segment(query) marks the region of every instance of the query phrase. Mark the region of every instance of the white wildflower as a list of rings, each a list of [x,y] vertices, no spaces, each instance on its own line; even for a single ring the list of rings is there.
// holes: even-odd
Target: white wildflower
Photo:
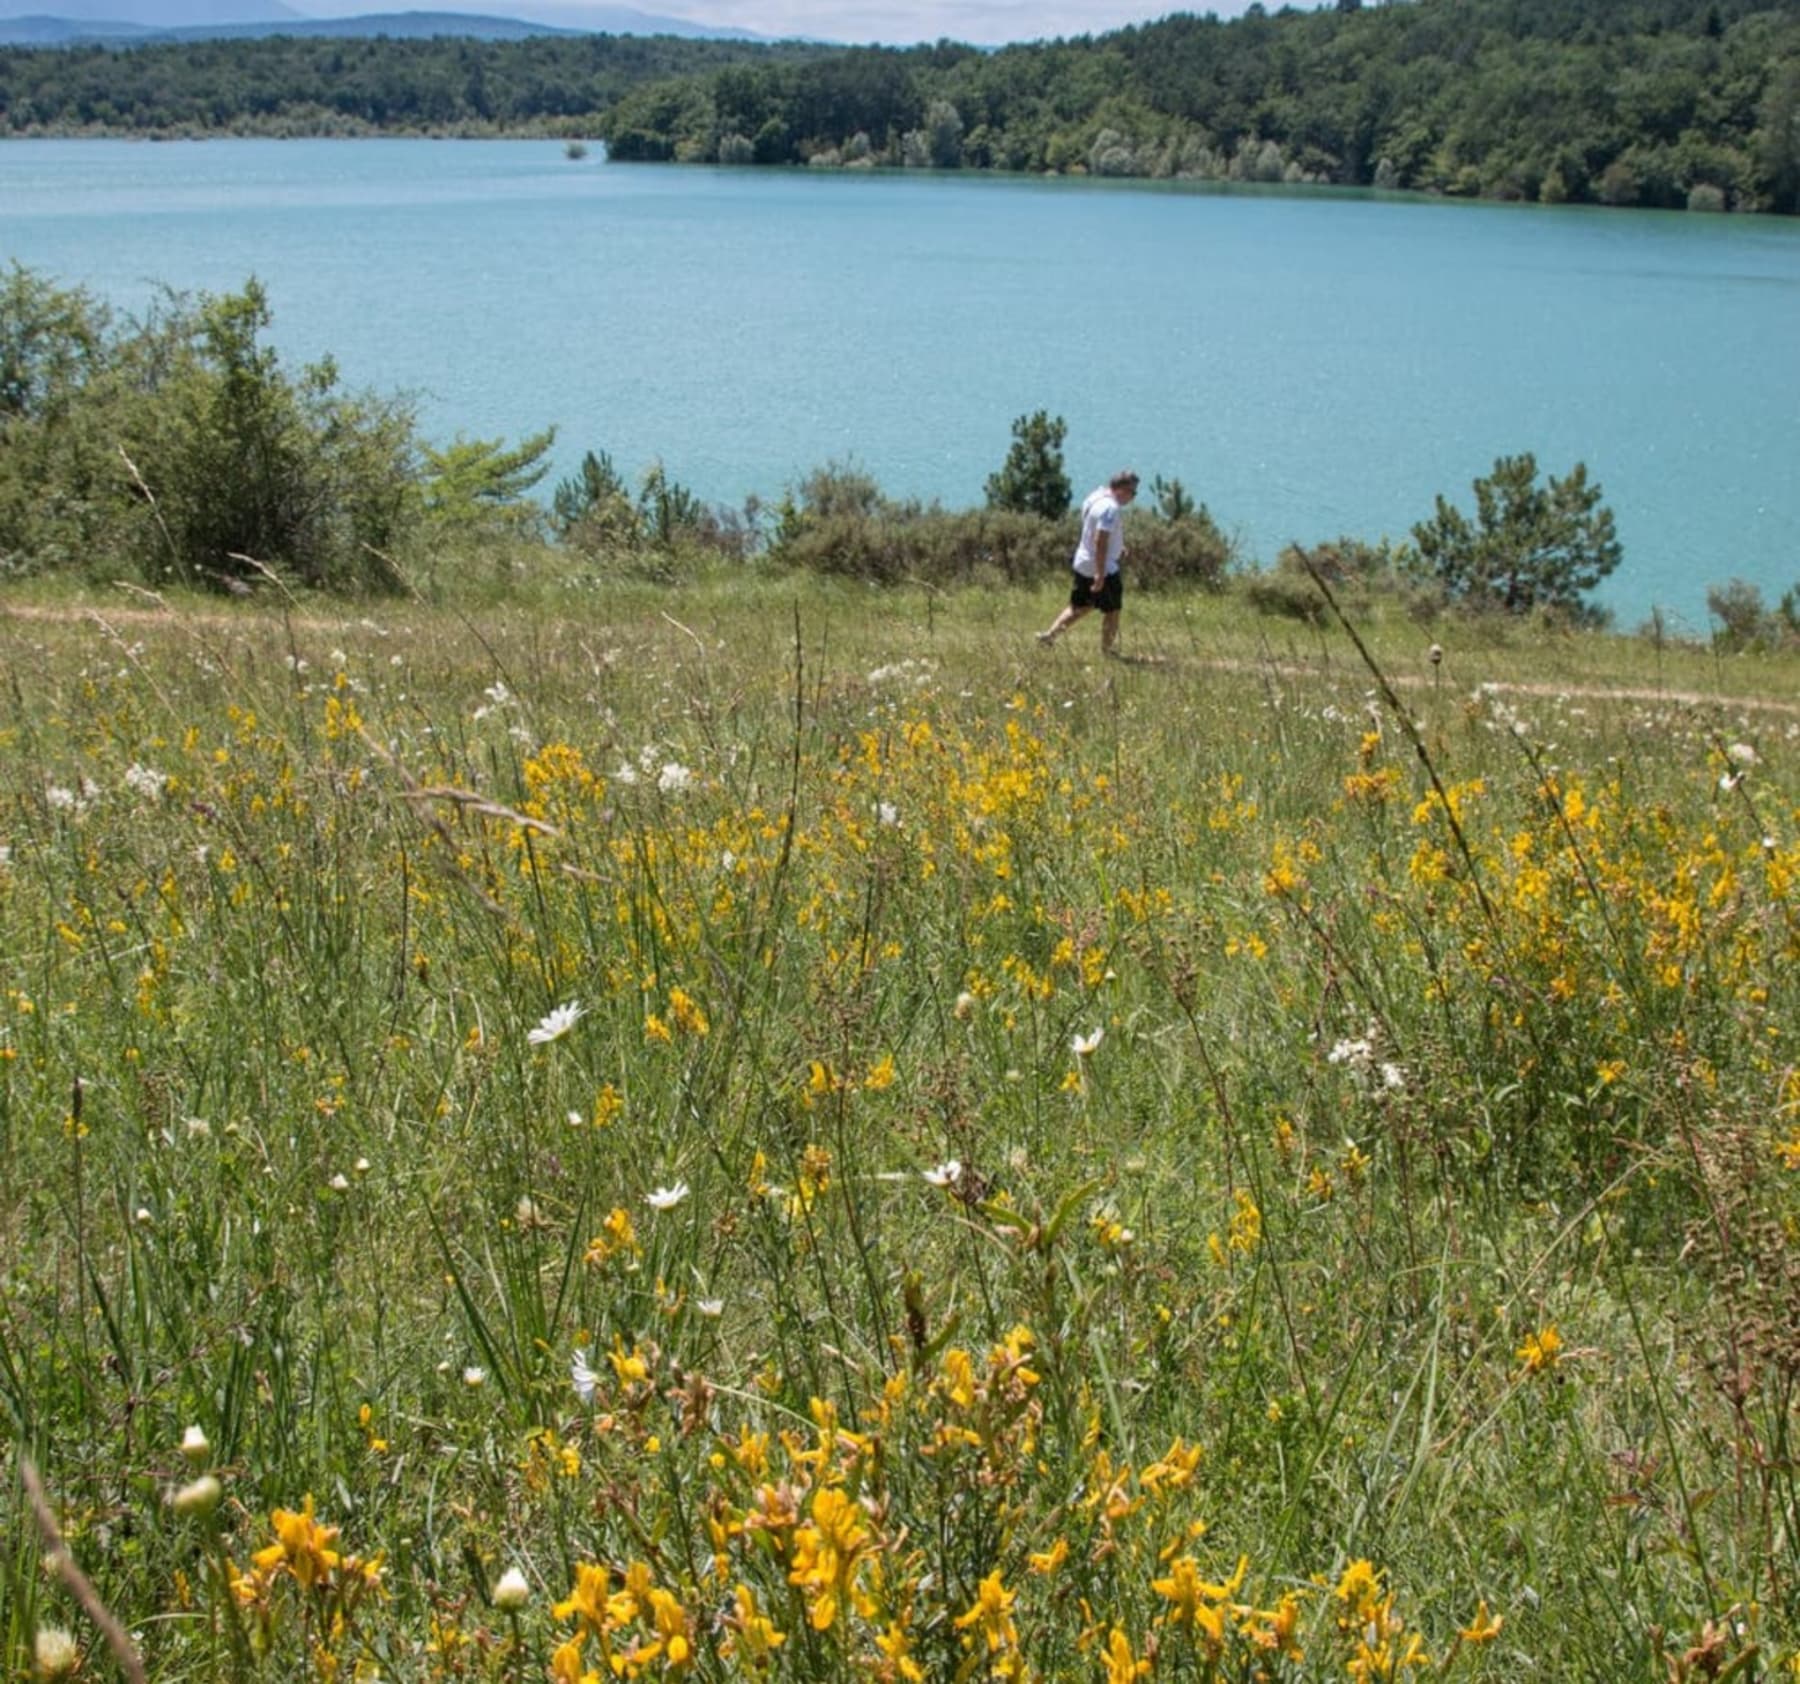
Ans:
[[[465,1386],[474,1389],[484,1385],[486,1378],[485,1370],[478,1366],[471,1365],[465,1367],[462,1372],[462,1380]]]
[[[953,1015],[960,1021],[969,1021],[979,1004],[976,994],[966,990],[959,993],[953,1007]]]
[[[562,1039],[584,1014],[584,1009],[577,1000],[555,1007],[528,1033],[527,1039],[530,1045],[544,1045]]]
[[[169,781],[167,774],[134,762],[125,772],[123,781],[128,789],[143,798],[153,800],[160,797]]]
[[[585,1405],[592,1404],[599,1378],[589,1365],[586,1348],[578,1348],[572,1353],[570,1369],[572,1383],[580,1401]]]
[[[198,1424],[186,1428],[180,1447],[180,1453],[190,1464],[197,1467],[203,1465],[209,1459],[211,1447],[204,1431]]]
[[[659,1187],[645,1196],[645,1202],[654,1210],[661,1212],[675,1208],[689,1196],[690,1190],[686,1181],[676,1181],[672,1187]]]
[[[1726,751],[1728,757],[1737,767],[1748,768],[1755,766],[1760,758],[1752,745],[1742,741],[1731,744]]]
[[[530,1598],[529,1586],[521,1570],[515,1566],[506,1570],[494,1587],[492,1599],[495,1606],[507,1614],[515,1614],[526,1606]]]
[[[1101,1044],[1105,1035],[1104,1027],[1097,1026],[1092,1032],[1085,1036],[1078,1034],[1072,1038],[1071,1047],[1075,1056],[1084,1058],[1093,1054]]]
[[[657,787],[663,794],[680,794],[691,788],[695,780],[695,775],[690,769],[676,762],[668,762],[661,767]]]
[[[921,1177],[932,1186],[940,1188],[951,1188],[961,1180],[963,1173],[963,1165],[959,1160],[952,1158],[922,1172]]]
[[[1344,1065],[1361,1074],[1369,1069],[1373,1056],[1373,1045],[1367,1038],[1345,1038],[1338,1041],[1327,1054],[1327,1062],[1334,1065]]]
[[[899,810],[894,804],[884,801],[877,804],[877,816],[880,824],[888,827],[897,826],[899,822]]]
[[[721,1298],[702,1298],[694,1300],[694,1307],[697,1313],[709,1319],[717,1319],[723,1314],[724,1302]]]

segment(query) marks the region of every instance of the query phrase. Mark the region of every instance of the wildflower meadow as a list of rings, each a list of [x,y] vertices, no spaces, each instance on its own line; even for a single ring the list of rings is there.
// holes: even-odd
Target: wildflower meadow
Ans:
[[[1390,619],[1268,634],[1222,598],[1134,601],[1119,663],[1081,633],[1040,651],[1047,599],[753,578],[481,607],[165,601],[141,592],[0,608],[0,1660],[5,1677],[266,1680],[1349,1680],[1800,1679],[1800,663],[1724,663],[1591,634],[1542,642]]]

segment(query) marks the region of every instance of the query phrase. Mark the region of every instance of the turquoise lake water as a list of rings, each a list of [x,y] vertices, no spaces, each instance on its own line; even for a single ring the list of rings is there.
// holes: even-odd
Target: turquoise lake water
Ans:
[[[1657,605],[1699,630],[1707,584],[1742,576],[1773,598],[1800,580],[1800,224],[1790,221],[1089,182],[618,166],[567,159],[554,141],[37,141],[0,144],[0,254],[137,309],[159,285],[224,291],[254,273],[268,284],[284,355],[334,355],[350,384],[415,393],[431,434],[511,437],[555,423],[559,472],[602,447],[632,476],[655,459],[709,500],[772,499],[814,465],[852,457],[890,492],[972,505],[1006,452],[1013,417],[1041,407],[1068,418],[1067,460],[1078,495],[1120,464],[1180,477],[1257,560],[1289,541],[1405,533],[1442,491],[1461,504],[1498,455],[1529,450],[1556,473],[1583,459],[1616,513],[1626,559],[1601,596],[1627,626]]]

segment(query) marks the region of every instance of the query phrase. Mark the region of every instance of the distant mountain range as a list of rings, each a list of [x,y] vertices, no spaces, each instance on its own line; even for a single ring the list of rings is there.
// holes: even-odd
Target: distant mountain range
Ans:
[[[558,6],[559,23],[450,10],[371,13],[332,18],[305,15],[280,0],[53,0],[55,13],[23,10],[32,0],[0,0],[0,45],[61,46],[84,44],[138,45],[162,42],[289,35],[355,38],[422,38],[457,36],[483,40],[512,40],[545,35],[606,34],[749,40],[761,39],[751,31],[710,27],[621,5]]]

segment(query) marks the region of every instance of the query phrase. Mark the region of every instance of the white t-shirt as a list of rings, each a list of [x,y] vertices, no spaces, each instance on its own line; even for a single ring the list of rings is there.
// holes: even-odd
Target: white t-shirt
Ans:
[[[1098,533],[1108,533],[1106,575],[1110,576],[1120,571],[1120,559],[1124,553],[1123,532],[1123,510],[1108,486],[1102,486],[1088,495],[1082,506],[1082,523],[1080,541],[1073,557],[1073,570],[1089,580],[1095,577],[1095,555]]]

